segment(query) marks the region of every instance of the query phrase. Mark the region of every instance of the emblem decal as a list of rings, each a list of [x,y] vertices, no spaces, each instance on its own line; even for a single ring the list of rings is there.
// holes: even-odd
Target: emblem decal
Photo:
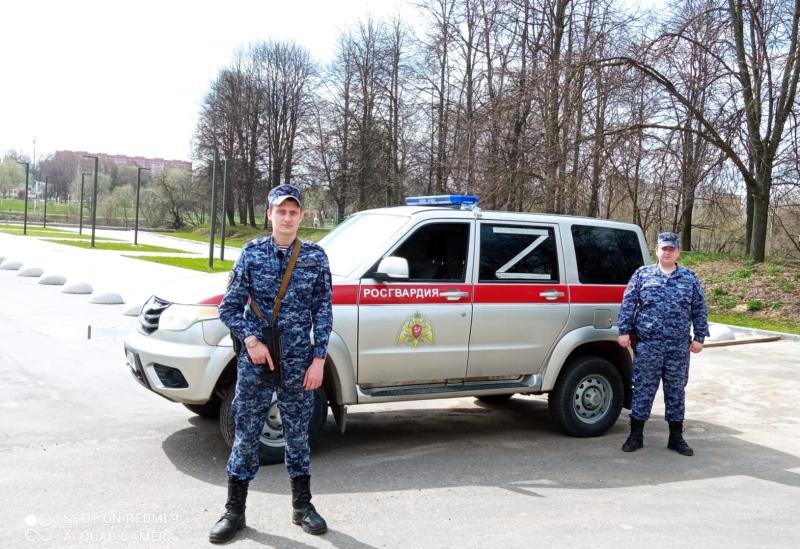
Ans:
[[[428,343],[433,344],[434,340],[433,327],[419,312],[415,312],[401,327],[397,343],[405,343],[409,345],[413,348],[417,348],[420,344]]]
[[[236,274],[235,271],[231,271],[229,274],[227,282],[227,287],[229,288],[234,282],[236,278]]]

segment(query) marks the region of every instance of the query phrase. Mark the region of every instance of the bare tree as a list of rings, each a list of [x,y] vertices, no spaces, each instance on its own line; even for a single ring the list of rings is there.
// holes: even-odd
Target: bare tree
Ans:
[[[798,50],[798,29],[800,22],[800,1],[767,0],[755,2],[750,0],[729,0],[727,10],[716,8],[712,9],[726,15],[732,42],[730,54],[735,60],[732,67],[724,57],[718,59],[731,79],[732,98],[738,102],[744,122],[743,137],[745,142],[736,147],[726,141],[720,128],[707,118],[678,87],[675,82],[657,68],[639,59],[623,56],[609,61],[624,63],[636,68],[658,83],[696,117],[701,129],[698,135],[720,149],[740,172],[752,203],[752,216],[747,223],[753,227],[748,232],[748,252],[755,261],[764,261],[773,170],[777,157],[785,151],[786,121],[795,104],[798,81],[800,77],[800,56]],[[684,26],[676,31],[662,34],[652,44],[666,40],[679,39],[697,43],[698,47],[704,48],[713,56],[714,52],[687,35]]]

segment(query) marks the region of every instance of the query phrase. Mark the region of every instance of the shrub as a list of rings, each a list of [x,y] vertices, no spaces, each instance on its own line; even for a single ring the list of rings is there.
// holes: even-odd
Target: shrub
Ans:
[[[752,270],[747,268],[743,268],[745,269],[740,269],[735,272],[735,276],[738,278],[747,279],[745,278],[750,278],[752,275]]]
[[[778,310],[782,308],[783,304],[781,301],[775,301],[770,306],[772,310]]]
[[[764,273],[767,274],[775,274],[780,272],[781,270],[779,266],[777,266],[772,265],[764,268]]]
[[[722,296],[727,294],[727,290],[724,288],[720,287],[716,287],[712,289],[712,294],[716,297]]]
[[[764,306],[763,302],[760,300],[750,300],[747,304],[747,310],[753,312],[762,310]]]

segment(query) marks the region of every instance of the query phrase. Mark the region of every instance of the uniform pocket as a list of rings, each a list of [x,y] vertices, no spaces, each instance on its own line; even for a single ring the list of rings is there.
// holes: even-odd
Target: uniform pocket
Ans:
[[[314,287],[319,274],[319,265],[313,262],[304,262],[302,266],[299,260],[294,271],[290,288],[296,297],[305,300],[310,299]]]
[[[640,301],[644,304],[651,305],[659,302],[662,298],[663,294],[663,290],[661,284],[655,284],[651,285],[646,285],[641,288],[640,293]]]
[[[679,303],[683,307],[688,307],[691,303],[692,299],[693,289],[691,285],[687,284],[677,284],[674,290],[674,297],[675,301]]]

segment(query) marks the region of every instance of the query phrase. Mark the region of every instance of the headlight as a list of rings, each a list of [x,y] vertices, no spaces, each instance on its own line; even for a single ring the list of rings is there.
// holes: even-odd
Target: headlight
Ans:
[[[200,321],[214,319],[219,317],[218,307],[206,305],[188,305],[170,304],[161,315],[159,322],[159,329],[170,331],[181,331],[185,330],[195,323]]]

